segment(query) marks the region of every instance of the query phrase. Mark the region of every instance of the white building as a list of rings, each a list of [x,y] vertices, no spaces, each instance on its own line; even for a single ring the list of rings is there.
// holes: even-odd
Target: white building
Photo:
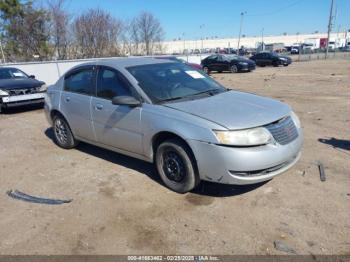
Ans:
[[[167,41],[163,43],[164,49],[167,54],[178,53],[183,53],[184,50],[192,50],[206,48],[212,49],[213,48],[228,48],[230,47],[236,49],[238,42],[238,38],[223,38],[221,39],[187,40],[183,40]],[[275,36],[264,36],[263,41],[265,44],[280,43],[284,43],[285,46],[290,46],[296,43],[304,43],[308,39],[323,38],[327,38],[327,33],[320,33],[316,34],[283,35]],[[262,36],[257,37],[245,37],[240,39],[240,46],[243,46],[247,48],[256,48],[262,41]],[[337,39],[345,39],[348,34],[344,33],[332,33],[329,41],[337,41]]]

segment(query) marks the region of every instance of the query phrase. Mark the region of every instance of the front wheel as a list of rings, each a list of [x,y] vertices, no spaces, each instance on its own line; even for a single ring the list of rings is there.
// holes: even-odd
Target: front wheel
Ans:
[[[207,74],[209,75],[210,73],[210,71],[208,67],[206,65],[204,68],[203,66],[203,71]]]
[[[66,149],[70,149],[75,147],[78,143],[78,142],[74,137],[68,124],[65,119],[61,116],[60,115],[56,115],[53,119],[54,141],[55,139],[56,144],[62,148]]]
[[[190,191],[198,185],[200,181],[195,160],[193,155],[189,147],[182,141],[178,139],[170,139],[160,144],[157,150],[155,159],[157,170],[159,174],[165,185],[174,191],[180,193],[185,193]]]

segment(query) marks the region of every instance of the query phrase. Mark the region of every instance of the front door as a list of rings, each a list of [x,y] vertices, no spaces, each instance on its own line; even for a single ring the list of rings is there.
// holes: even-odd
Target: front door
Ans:
[[[120,72],[112,68],[100,66],[98,70],[97,77],[97,85],[96,96],[92,98],[91,108],[92,112],[93,123],[97,139],[99,143],[114,147],[120,149],[139,154],[143,154],[142,143],[142,135],[140,131],[141,111],[141,107],[137,107],[135,108],[123,105],[113,105],[111,99],[116,96],[134,96],[131,85]]]
[[[79,68],[73,71],[66,76],[64,82],[64,89],[61,96],[60,107],[62,112],[66,118],[71,129],[74,135],[88,140],[94,141],[95,139],[94,133],[92,127],[92,122],[90,109],[91,97],[92,92],[94,89],[94,68],[90,66]]]

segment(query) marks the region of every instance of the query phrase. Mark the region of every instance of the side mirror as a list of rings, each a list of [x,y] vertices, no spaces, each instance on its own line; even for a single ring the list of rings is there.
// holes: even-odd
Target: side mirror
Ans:
[[[29,78],[34,79],[35,79],[35,75],[30,75]]]
[[[133,97],[131,96],[117,96],[112,99],[112,104],[115,105],[125,105],[131,107],[137,107],[141,105],[141,102]]]

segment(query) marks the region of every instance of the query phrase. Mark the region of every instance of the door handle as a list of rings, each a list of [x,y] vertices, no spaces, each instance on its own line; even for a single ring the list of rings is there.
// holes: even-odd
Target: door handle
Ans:
[[[96,110],[102,110],[103,109],[103,105],[99,104],[96,104],[95,107]]]
[[[70,97],[65,97],[65,101],[68,102],[70,101]]]

